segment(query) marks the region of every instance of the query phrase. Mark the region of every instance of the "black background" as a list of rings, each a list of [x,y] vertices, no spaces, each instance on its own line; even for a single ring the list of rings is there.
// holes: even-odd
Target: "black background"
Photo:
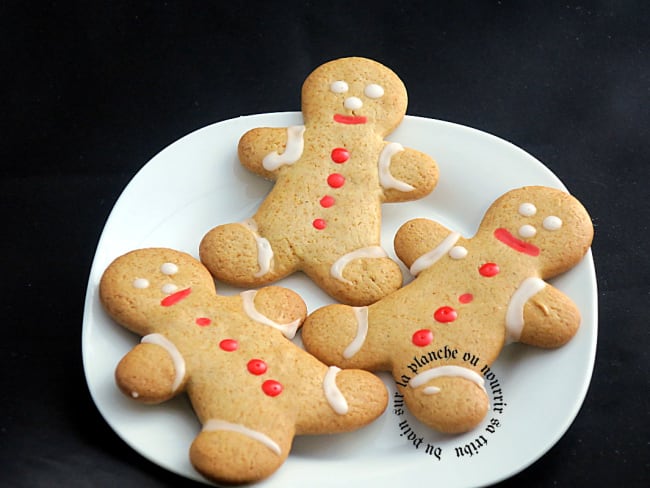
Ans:
[[[94,251],[105,220],[121,191],[142,165],[171,142],[198,128],[239,115],[300,109],[300,84],[312,69],[330,59],[351,55],[371,57],[393,68],[408,86],[410,114],[456,122],[490,132],[525,149],[548,166],[589,209],[597,231],[593,245],[599,285],[599,339],[594,376],[583,407],[565,436],[540,460],[501,486],[648,486],[650,466],[648,311],[650,304],[649,257],[650,72],[649,5],[646,1],[594,2],[384,2],[368,2],[1,2],[0,7],[0,51],[2,59],[0,121],[2,260],[2,334],[0,341],[0,485],[13,487],[88,486],[156,487],[194,485],[144,460],[117,437],[95,409],[86,386],[81,359],[81,335],[84,295]],[[421,480],[437,487],[434,474]]]

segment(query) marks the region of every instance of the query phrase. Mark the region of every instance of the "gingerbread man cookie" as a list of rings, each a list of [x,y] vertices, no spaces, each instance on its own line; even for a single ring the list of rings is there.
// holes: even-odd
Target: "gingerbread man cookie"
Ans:
[[[200,245],[200,259],[216,278],[230,284],[249,287],[270,283],[299,270],[304,271],[319,286],[337,300],[354,305],[369,304],[400,287],[403,281],[399,265],[389,258],[380,244],[381,204],[419,199],[431,192],[437,182],[437,166],[429,156],[385,139],[401,122],[406,112],[407,96],[404,85],[395,73],[377,62],[362,58],[345,58],[326,63],[309,75],[302,88],[302,109],[304,125],[281,128],[257,128],[246,133],[240,140],[238,152],[241,163],[251,171],[276,183],[253,217],[243,222],[221,225],[207,232]]]
[[[329,365],[391,371],[408,407],[423,423],[443,432],[458,433],[471,430],[481,422],[490,406],[481,369],[495,360],[506,343],[516,341],[545,348],[560,347],[574,336],[580,324],[579,310],[568,297],[545,281],[572,268],[583,258],[592,241],[593,229],[589,214],[575,198],[562,191],[545,187],[525,187],[508,192],[494,202],[487,212],[475,236],[468,239],[430,220],[417,219],[404,223],[395,236],[395,251],[416,277],[410,284],[368,307],[353,307],[337,304],[320,308],[308,317],[301,332],[305,348]],[[465,352],[481,359],[475,366],[466,361]]]
[[[187,392],[202,428],[190,447],[190,460],[198,471],[211,480],[226,483],[244,483],[262,479],[273,473],[287,458],[295,435],[349,431],[369,423],[383,412],[387,404],[387,392],[381,380],[366,371],[341,369],[327,366],[290,341],[306,316],[306,306],[297,294],[285,288],[268,287],[234,296],[216,295],[213,279],[207,270],[190,255],[169,249],[156,248],[133,251],[116,259],[103,274],[100,285],[100,298],[109,315],[128,329],[142,336],[142,340],[118,364],[115,375],[118,386],[128,396],[143,403],[160,403],[182,392]]]

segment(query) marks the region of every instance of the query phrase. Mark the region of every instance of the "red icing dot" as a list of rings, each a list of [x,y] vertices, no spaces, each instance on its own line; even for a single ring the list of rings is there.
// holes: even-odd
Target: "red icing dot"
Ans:
[[[252,359],[247,363],[247,368],[250,373],[254,375],[259,375],[264,374],[267,370],[267,365],[264,360],[258,359]]]
[[[433,332],[428,329],[422,329],[417,331],[413,334],[412,339],[413,344],[419,347],[424,347],[432,343],[433,339]]]
[[[474,300],[472,299],[474,298],[472,294],[468,293],[466,293],[459,296],[458,299],[459,302],[465,304],[469,303]]]
[[[331,153],[331,157],[332,161],[339,164],[341,163],[345,163],[349,159],[350,155],[348,150],[344,148],[334,148]]]
[[[266,395],[274,397],[282,393],[283,389],[282,384],[275,380],[266,380],[262,385],[262,389]]]
[[[313,227],[319,230],[322,230],[326,228],[327,226],[326,220],[318,218],[312,222]]]
[[[342,175],[338,173],[333,173],[328,176],[327,181],[329,185],[333,188],[339,188],[343,186],[345,182],[345,177]]]
[[[434,317],[436,321],[443,323],[447,323],[456,320],[457,314],[456,310],[448,306],[444,306],[437,309],[434,313]]]
[[[334,205],[335,201],[335,200],[332,196],[327,195],[323,197],[322,197],[320,201],[320,205],[325,208],[328,208]]]
[[[220,342],[219,347],[223,350],[228,352],[232,352],[238,349],[238,343],[236,340],[232,339],[225,339]]]
[[[485,263],[479,268],[479,272],[481,276],[488,277],[492,277],[496,275],[500,272],[499,266],[497,264],[493,263]]]
[[[200,326],[207,326],[211,324],[211,319],[206,317],[198,317],[200,318],[196,318],[195,323]]]

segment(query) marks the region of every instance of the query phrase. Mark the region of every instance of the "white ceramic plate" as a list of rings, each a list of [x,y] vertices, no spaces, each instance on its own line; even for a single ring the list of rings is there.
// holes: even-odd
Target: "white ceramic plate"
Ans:
[[[565,433],[581,406],[591,377],[597,340],[597,293],[593,260],[590,252],[577,267],[552,282],[572,298],[581,310],[583,321],[576,337],[562,349],[543,351],[520,345],[507,346],[492,368],[506,404],[499,413],[498,398],[491,398],[494,407],[480,428],[461,436],[443,436],[424,427],[407,412],[401,412],[394,397],[395,387],[389,375],[382,375],[392,397],[387,411],[375,422],[357,432],[325,436],[296,437],[290,458],[262,487],[329,487],[335,474],[337,486],[413,486],[427,480],[441,487],[488,485],[516,474],[543,455]],[[117,202],[104,228],[90,273],[83,324],[83,359],[89,389],[101,414],[120,437],[144,457],[169,470],[191,479],[202,480],[188,461],[188,447],[200,428],[185,396],[157,406],[142,406],[121,394],[113,382],[115,365],[140,339],[111,321],[100,307],[97,290],[101,274],[113,259],[132,249],[154,246],[172,247],[198,256],[198,242],[207,231],[218,224],[243,220],[251,216],[272,185],[240,167],[236,153],[238,138],[248,129],[261,126],[282,127],[303,122],[298,112],[249,116],[216,123],[185,136],[159,153],[136,174]],[[393,257],[392,240],[397,228],[409,218],[424,217],[436,220],[468,237],[474,234],[485,210],[497,196],[515,187],[538,184],[565,189],[561,182],[540,162],[522,150],[494,136],[456,124],[408,116],[389,139],[430,154],[438,163],[441,179],[432,194],[420,201],[383,205],[382,245]],[[311,311],[333,301],[300,273],[283,280],[281,284],[299,292]],[[218,284],[218,293],[233,294],[241,291]]]

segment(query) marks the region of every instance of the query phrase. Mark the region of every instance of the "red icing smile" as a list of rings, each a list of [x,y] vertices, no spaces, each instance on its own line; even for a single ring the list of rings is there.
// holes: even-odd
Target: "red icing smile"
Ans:
[[[536,246],[518,239],[512,235],[509,231],[503,228],[499,228],[494,231],[494,235],[496,239],[517,251],[534,257],[538,256],[540,253],[540,249]]]
[[[335,114],[333,118],[336,122],[344,124],[352,124],[350,125],[359,124],[364,124],[367,122],[367,118],[364,116],[350,116],[339,114]]]
[[[172,294],[167,296],[161,300],[161,305],[166,307],[174,305],[186,298],[191,292],[191,288],[186,288],[188,289],[180,290]]]

